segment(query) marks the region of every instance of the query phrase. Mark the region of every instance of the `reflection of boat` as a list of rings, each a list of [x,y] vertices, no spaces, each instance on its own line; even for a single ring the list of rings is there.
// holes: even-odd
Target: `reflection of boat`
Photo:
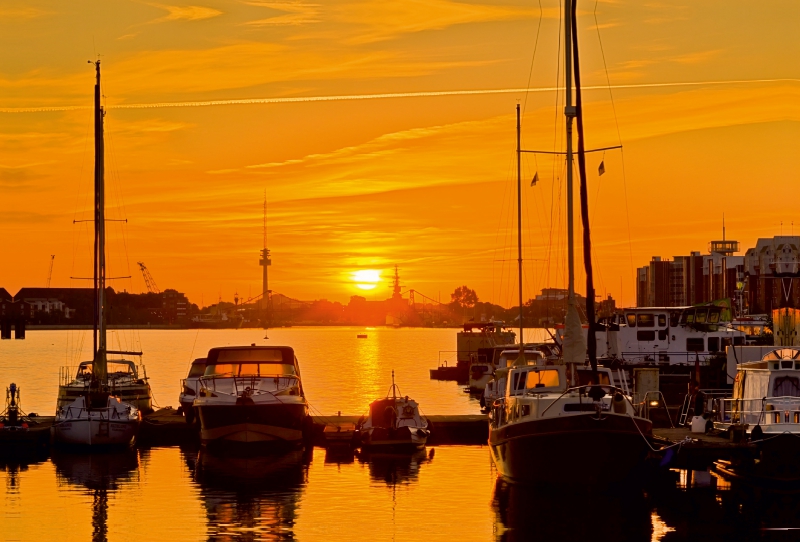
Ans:
[[[422,464],[431,460],[423,449],[410,454],[406,453],[388,453],[384,451],[362,450],[357,455],[359,462],[368,464],[371,479],[383,481],[388,485],[405,484],[417,479]]]
[[[220,540],[291,540],[293,536],[299,499],[307,482],[306,466],[310,457],[299,450],[282,455],[264,455],[246,457],[216,456],[207,449],[202,449],[196,457],[195,482],[200,486],[200,497],[206,511],[208,532],[214,534],[209,539]]]
[[[430,370],[430,378],[441,380],[456,380],[460,382],[467,382],[469,378],[470,365],[474,363],[491,362],[491,349],[500,346],[514,344],[515,332],[505,328],[505,323],[498,321],[493,322],[465,323],[461,331],[457,332],[457,340],[456,363],[448,366],[447,361],[441,362],[438,368]]]
[[[748,433],[751,441],[759,446],[759,459],[755,462],[746,462],[739,465],[719,464],[717,470],[731,477],[743,477],[768,485],[793,486],[800,489],[800,466],[797,461],[800,451],[800,347],[773,349],[759,361],[742,363],[738,365],[732,398],[717,400],[715,428],[730,432],[739,427]]]
[[[198,358],[193,361],[190,368],[186,379],[181,380],[181,392],[179,395],[179,403],[187,423],[191,425],[195,421],[193,403],[199,392],[200,388],[200,379],[204,374],[206,366],[206,358]]]
[[[392,371],[392,385],[386,398],[377,400],[371,403],[369,413],[365,420],[357,424],[362,446],[368,448],[418,449],[424,447],[430,433],[427,420],[420,415],[418,404],[407,396],[403,397],[394,381],[394,371]]]
[[[650,541],[652,532],[650,511],[641,491],[605,491],[593,493],[566,486],[556,490],[543,493],[532,488],[508,483],[498,477],[495,484],[492,502],[500,542],[510,542],[536,540],[611,540],[619,542],[633,541],[640,542]]]
[[[133,386],[139,390],[139,379],[132,380],[133,373],[126,372],[134,365],[129,362],[119,362],[126,368],[121,375],[109,373],[108,354],[141,355],[141,352],[125,352],[108,350],[106,332],[106,269],[104,160],[103,119],[105,112],[100,104],[100,60],[96,61],[95,108],[95,214],[94,218],[95,246],[93,263],[94,275],[94,332],[93,357],[90,374],[88,370],[88,363],[81,365],[87,375],[86,379],[59,387],[59,402],[53,427],[55,442],[77,445],[129,445],[137,433],[141,417],[140,412],[135,405],[123,402],[114,394],[114,381],[119,376],[120,388]],[[149,400],[149,386],[144,382],[141,388]],[[71,398],[65,395],[69,393],[76,392]]]
[[[201,389],[193,405],[201,424],[201,441],[207,445],[228,445],[247,448],[255,446],[270,448],[288,448],[302,446],[307,421],[308,405],[303,392],[298,363],[291,347],[250,347],[215,347],[208,352],[205,372],[201,380]]]
[[[106,540],[108,531],[108,518],[109,514],[108,497],[109,492],[116,491],[122,483],[129,481],[138,473],[139,461],[139,451],[131,449],[115,452],[77,454],[54,450],[51,460],[55,467],[57,480],[64,480],[71,485],[84,487],[92,497],[92,516],[93,540]]]

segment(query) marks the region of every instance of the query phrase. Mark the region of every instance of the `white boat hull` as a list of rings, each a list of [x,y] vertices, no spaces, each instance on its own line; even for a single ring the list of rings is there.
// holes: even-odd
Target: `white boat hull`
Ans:
[[[122,421],[101,419],[80,418],[66,421],[58,422],[53,426],[55,441],[62,444],[89,446],[118,446],[131,445],[138,431],[139,421],[135,420]]]

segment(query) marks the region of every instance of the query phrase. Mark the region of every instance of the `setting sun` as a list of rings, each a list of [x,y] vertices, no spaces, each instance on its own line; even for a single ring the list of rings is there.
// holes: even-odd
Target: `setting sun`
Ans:
[[[371,290],[375,288],[380,280],[380,271],[376,270],[360,270],[352,273],[352,279],[357,288],[364,290]]]

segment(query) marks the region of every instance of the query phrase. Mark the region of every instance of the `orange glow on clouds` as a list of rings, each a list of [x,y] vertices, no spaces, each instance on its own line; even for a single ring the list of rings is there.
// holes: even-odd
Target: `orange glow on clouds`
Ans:
[[[52,0],[4,0],[0,14],[0,191],[1,285],[13,294],[22,286],[45,286],[51,254],[56,254],[52,286],[86,286],[69,276],[91,276],[92,235],[88,224],[72,221],[91,218],[92,163],[91,108],[94,71],[85,61],[102,54],[106,123],[108,217],[129,222],[109,222],[109,276],[134,276],[112,287],[142,293],[146,285],[130,262],[144,261],[162,289],[177,288],[199,305],[261,292],[262,201],[267,190],[271,290],[295,298],[346,301],[355,290],[373,290],[375,298],[390,295],[378,271],[398,265],[403,286],[442,301],[463,283],[476,290],[481,301],[516,305],[515,104],[523,104],[523,148],[554,151],[563,150],[563,93],[541,92],[328,101],[124,109],[135,104],[244,102],[251,99],[377,95],[477,89],[551,88],[562,83],[557,77],[560,0],[542,0],[542,10],[531,0],[330,0],[326,2],[216,1],[207,6],[129,1],[68,4]],[[584,92],[588,148],[623,144],[625,150],[587,155],[597,293],[634,303],[634,271],[656,254],[667,257],[705,249],[709,240],[720,236],[723,211],[728,233],[746,248],[800,220],[794,195],[800,172],[795,156],[800,133],[800,84],[797,80],[799,2],[767,3],[754,12],[751,1],[731,0],[722,10],[714,3],[677,0],[671,3],[600,1],[581,3],[578,23],[584,86],[601,88]],[[522,178],[540,177],[538,185],[523,190],[524,298],[528,299],[544,287],[566,287],[565,173],[562,158],[525,154]],[[13,108],[73,107],[60,111],[6,113]],[[614,103],[605,89],[607,65]],[[646,85],[703,82],[693,86]],[[607,173],[595,175],[602,159]]]

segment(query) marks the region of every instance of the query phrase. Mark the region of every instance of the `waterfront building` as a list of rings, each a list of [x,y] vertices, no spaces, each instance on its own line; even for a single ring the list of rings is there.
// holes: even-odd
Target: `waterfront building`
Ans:
[[[755,247],[746,250],[744,258],[744,273],[746,278],[745,295],[751,314],[769,314],[775,309],[787,307],[794,308],[800,307],[800,293],[796,287],[800,278],[800,236],[777,236],[770,238],[759,238]]]
[[[744,256],[735,256],[739,249],[738,241],[724,240],[710,241],[708,254],[701,254],[698,250],[684,256],[675,256],[671,261],[654,255],[648,265],[637,269],[637,307],[678,307],[713,301],[719,299],[730,298],[739,303],[743,294],[744,266]]]

